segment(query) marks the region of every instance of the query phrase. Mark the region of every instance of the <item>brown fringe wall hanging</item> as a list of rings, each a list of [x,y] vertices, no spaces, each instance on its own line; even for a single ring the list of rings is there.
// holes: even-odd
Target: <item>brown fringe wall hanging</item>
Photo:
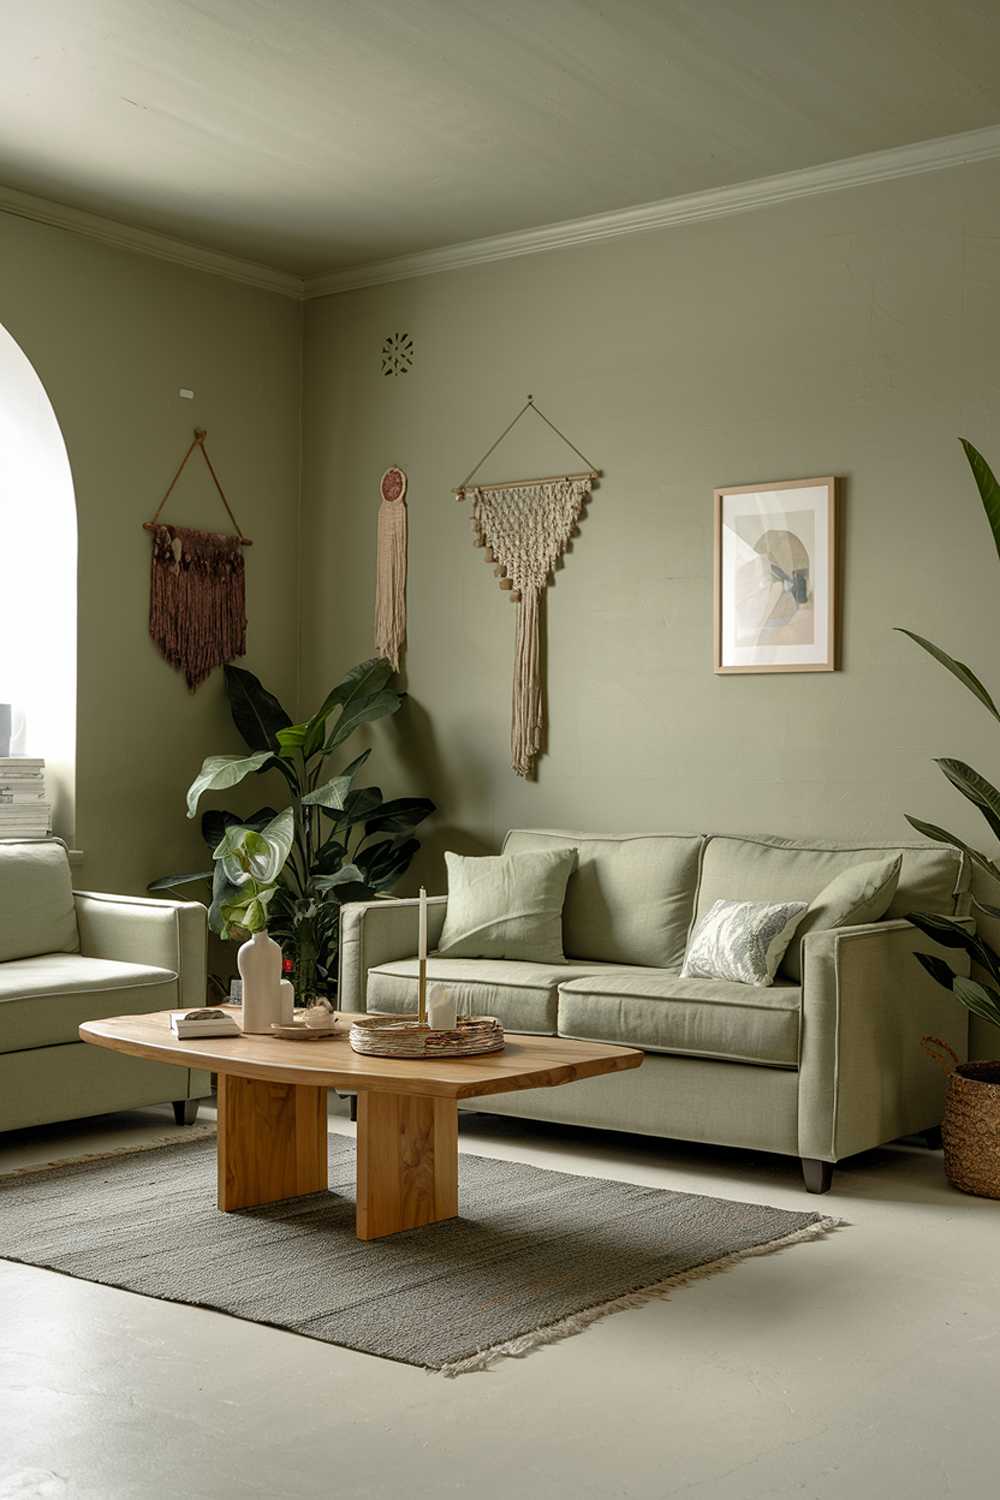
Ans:
[[[540,638],[541,599],[552,572],[570,542],[593,483],[601,474],[534,404],[530,393],[524,406],[454,493],[459,501],[472,496],[474,545],[485,549],[486,561],[494,566],[501,590],[508,591],[518,610],[512,702],[511,741],[512,769],[521,777],[531,777],[544,739]],[[494,484],[470,485],[471,479],[529,408],[546,423],[587,466],[584,471]]]
[[[152,549],[149,624],[150,636],[166,660],[183,673],[192,692],[216,666],[246,653],[245,573],[243,547],[253,544],[243,535],[204,447],[206,430],[196,428],[194,437],[154,515],[143,527],[152,533]],[[194,450],[199,448],[237,534],[231,535],[207,532],[160,523],[159,516]]]

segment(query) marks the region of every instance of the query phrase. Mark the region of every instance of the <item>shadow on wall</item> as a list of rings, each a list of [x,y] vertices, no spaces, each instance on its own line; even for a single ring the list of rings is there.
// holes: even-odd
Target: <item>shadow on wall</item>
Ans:
[[[419,788],[420,794],[432,797],[440,809],[426,834],[419,830],[421,849],[398,890],[398,895],[412,894],[424,883],[430,894],[443,893],[446,888],[443,854],[447,850],[469,855],[495,854],[497,850],[478,836],[438,821],[439,815],[447,816],[448,773],[440,753],[436,732],[430,715],[420,701],[408,695],[403,707],[385,727],[407,785]],[[488,805],[491,799],[490,769],[484,760],[477,763],[471,746],[460,747],[464,793]]]

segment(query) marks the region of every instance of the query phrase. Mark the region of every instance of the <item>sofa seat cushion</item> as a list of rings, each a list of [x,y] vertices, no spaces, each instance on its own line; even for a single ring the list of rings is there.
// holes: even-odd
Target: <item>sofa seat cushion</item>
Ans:
[[[455,993],[459,1015],[494,1015],[509,1031],[554,1036],[557,1028],[557,993],[560,983],[593,973],[602,966],[593,964],[545,964],[513,960],[440,958],[430,955],[427,970],[429,984],[443,984]],[[414,958],[382,964],[368,970],[367,1011],[415,1012],[417,1003],[418,960]]]
[[[558,1034],[566,1037],[630,1045],[647,1051],[719,1059],[782,1068],[798,1067],[801,987],[783,983],[764,988],[724,980],[682,977],[651,970],[586,976],[562,985],[558,999]]]
[[[112,1016],[146,1013],[179,1007],[177,974],[167,969],[61,953],[57,953],[0,964],[0,1054],[77,1041],[81,1022]]]

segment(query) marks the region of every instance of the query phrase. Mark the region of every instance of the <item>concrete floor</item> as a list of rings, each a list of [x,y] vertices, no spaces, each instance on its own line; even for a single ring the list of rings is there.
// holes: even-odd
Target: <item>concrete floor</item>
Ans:
[[[571,1171],[799,1208],[806,1202],[848,1219],[852,1226],[826,1239],[755,1260],[645,1307],[611,1317],[574,1338],[488,1372],[452,1381],[210,1312],[177,1306],[0,1261],[0,1500],[191,1500],[415,1497],[684,1497],[688,1500],[837,1500],[900,1495],[915,1500],[993,1493],[1000,1450],[1000,1205],[954,1193],[944,1182],[940,1155],[900,1145],[849,1162],[826,1199],[803,1200],[796,1164],[762,1156],[479,1117],[463,1121],[462,1149]],[[168,1117],[154,1112],[0,1137],[0,1171],[163,1133]],[[330,1128],[347,1133],[354,1127],[338,1116]]]

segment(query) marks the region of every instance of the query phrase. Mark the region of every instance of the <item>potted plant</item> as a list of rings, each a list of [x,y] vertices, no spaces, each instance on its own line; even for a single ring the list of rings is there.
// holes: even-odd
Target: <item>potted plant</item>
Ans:
[[[393,684],[393,668],[386,659],[373,658],[353,668],[307,721],[295,724],[277,699],[251,672],[228,664],[224,669],[225,687],[234,723],[250,753],[208,756],[187,792],[187,816],[194,819],[203,794],[233,788],[251,776],[276,769],[285,781],[290,805],[280,813],[268,805],[247,816],[216,809],[201,813],[201,832],[216,859],[214,869],[161,877],[149,886],[150,891],[173,889],[194,882],[212,881],[209,927],[221,937],[244,939],[259,921],[280,944],[301,1005],[336,992],[340,904],[386,895],[407,868],[420,846],[412,832],[436,807],[430,799],[414,797],[385,800],[379,787],[354,785],[372,752],[369,747],[339,769],[330,762],[359,727],[396,713],[406,698]],[[274,868],[275,850],[283,856]]]
[[[991,1198],[1000,1198],[1000,1061],[960,1062],[948,1048],[952,1060],[942,1127],[946,1171],[950,1181],[964,1191]],[[941,946],[966,952],[973,966],[972,977],[956,974],[949,963],[936,955],[924,953],[915,955],[926,971],[974,1014],[1000,1028],[1000,955],[981,937],[958,921],[924,913],[909,913],[910,922]],[[964,761],[944,757],[936,762],[954,787],[974,805],[995,837],[1000,839],[1000,791]],[[1000,486],[984,457],[964,438],[961,442],[975,479],[997,551],[1000,556]],[[1000,711],[985,686],[970,668],[922,636],[902,630],[958,679],[998,722]],[[992,881],[1000,882],[1000,864],[944,829],[907,814],[909,823],[924,837],[961,849],[978,869]],[[1000,909],[974,897],[975,907],[992,917],[1000,917]],[[928,1045],[944,1046],[928,1038]]]

